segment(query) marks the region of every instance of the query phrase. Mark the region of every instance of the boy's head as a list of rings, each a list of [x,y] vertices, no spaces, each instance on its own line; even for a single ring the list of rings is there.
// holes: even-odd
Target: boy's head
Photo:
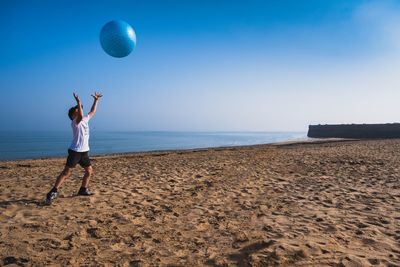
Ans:
[[[68,117],[72,120],[77,116],[78,112],[78,105],[75,106],[70,108],[68,112]],[[82,108],[83,110],[83,106],[82,104]]]

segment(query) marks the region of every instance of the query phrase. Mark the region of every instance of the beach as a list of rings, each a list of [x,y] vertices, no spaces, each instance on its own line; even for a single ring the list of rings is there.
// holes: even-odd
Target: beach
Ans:
[[[19,266],[235,266],[400,266],[400,139],[387,140],[302,142],[252,146],[98,156],[92,158],[94,174],[89,188],[96,194],[90,197],[76,196],[84,170],[77,166],[60,191],[60,195],[51,206],[42,205],[45,197],[65,163],[65,158],[7,161],[0,161],[0,265],[13,264]]]

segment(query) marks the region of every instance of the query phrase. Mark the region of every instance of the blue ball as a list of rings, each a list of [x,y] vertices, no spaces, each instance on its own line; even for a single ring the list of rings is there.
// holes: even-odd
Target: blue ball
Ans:
[[[134,48],[136,44],[136,35],[133,29],[129,24],[124,21],[120,20],[114,20],[105,24],[102,29],[100,33],[100,42],[103,49],[107,54],[114,57],[119,58],[125,57],[131,53]]]

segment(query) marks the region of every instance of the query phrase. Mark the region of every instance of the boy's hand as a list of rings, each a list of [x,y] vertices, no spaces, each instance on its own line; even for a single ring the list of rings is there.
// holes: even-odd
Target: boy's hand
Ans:
[[[78,95],[74,93],[73,94],[73,95],[77,103],[80,103],[80,100]]]
[[[99,100],[103,95],[101,93],[97,92],[96,91],[94,95],[90,95],[95,99],[93,100],[97,100],[95,101]]]

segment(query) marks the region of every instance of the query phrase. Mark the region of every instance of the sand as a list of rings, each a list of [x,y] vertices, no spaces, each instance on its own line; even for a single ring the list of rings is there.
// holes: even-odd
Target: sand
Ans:
[[[93,157],[94,174],[90,187],[96,194],[91,197],[76,197],[83,171],[77,167],[61,191],[59,198],[50,206],[42,205],[44,198],[64,164],[65,158],[0,162],[0,265],[29,266],[269,266],[400,266],[400,140],[378,140],[253,146],[249,147],[149,153]]]

